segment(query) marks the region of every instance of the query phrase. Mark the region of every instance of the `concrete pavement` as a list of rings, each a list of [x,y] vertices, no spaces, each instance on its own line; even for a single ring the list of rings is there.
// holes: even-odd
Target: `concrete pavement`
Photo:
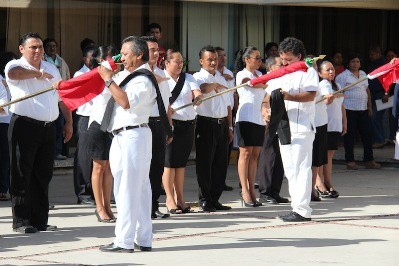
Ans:
[[[57,170],[50,187],[50,201],[56,205],[55,210],[50,211],[49,224],[58,226],[59,230],[55,232],[45,232],[29,235],[23,235],[12,231],[10,202],[0,202],[0,265],[211,265],[387,265],[397,265],[399,257],[399,168],[384,168],[380,170],[370,170],[346,171],[342,165],[334,165],[334,185],[341,195],[338,199],[329,199],[310,204],[313,209],[312,222],[303,223],[284,223],[274,217],[291,210],[289,204],[269,205],[257,208],[242,208],[239,199],[238,177],[236,166],[230,166],[228,176],[228,184],[234,187],[234,191],[224,193],[220,201],[233,207],[232,211],[218,212],[210,214],[197,213],[198,209],[194,207],[195,214],[173,215],[170,219],[154,220],[154,239],[152,252],[144,252],[136,251],[132,254],[123,254],[103,253],[98,250],[99,246],[112,242],[114,233],[114,225],[99,223],[94,215],[94,208],[77,205],[73,190],[71,170]],[[195,174],[195,166],[187,166],[185,195],[187,200],[194,203],[197,199],[197,188]],[[282,196],[288,196],[286,179],[283,185]]]

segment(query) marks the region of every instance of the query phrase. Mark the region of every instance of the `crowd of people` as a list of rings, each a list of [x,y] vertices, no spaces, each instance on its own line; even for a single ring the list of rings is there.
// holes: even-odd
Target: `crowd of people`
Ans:
[[[99,222],[115,224],[115,240],[99,249],[106,252],[132,252],[136,249],[149,252],[152,248],[152,220],[192,212],[184,196],[185,170],[193,144],[195,143],[199,209],[204,212],[226,211],[232,208],[219,202],[226,185],[226,177],[233,140],[238,147],[238,171],[242,205],[249,208],[268,204],[289,203],[288,199],[280,196],[283,177],[287,177],[292,211],[278,217],[287,222],[303,222],[311,220],[310,201],[340,197],[332,182],[332,157],[343,139],[347,169],[358,170],[353,151],[356,135],[360,134],[364,148],[364,164],[366,168],[377,169],[382,167],[374,161],[373,149],[386,145],[383,130],[383,114],[375,108],[375,100],[387,101],[388,94],[382,93],[378,83],[365,81],[340,94],[336,91],[365,77],[358,54],[350,54],[344,61],[341,53],[337,52],[330,58],[317,61],[306,71],[296,71],[262,84],[249,86],[247,82],[264,74],[277,71],[282,67],[302,61],[307,57],[303,42],[289,36],[280,43],[268,43],[263,54],[257,47],[249,46],[237,51],[233,71],[226,68],[226,54],[223,48],[206,45],[199,52],[200,70],[192,75],[183,71],[184,59],[180,51],[161,48],[158,41],[162,36],[161,26],[153,22],[144,37],[130,36],[123,40],[120,52],[122,65],[116,72],[100,64],[118,53],[116,47],[109,45],[97,46],[90,38],[81,41],[82,63],[74,78],[96,68],[105,85],[103,92],[77,109],[74,116],[57,94],[48,92],[1,109],[0,124],[1,200],[8,200],[7,194],[8,188],[11,196],[13,215],[13,229],[24,234],[57,229],[48,224],[48,189],[52,176],[54,159],[62,159],[70,154],[67,144],[73,133],[73,123],[77,142],[74,160],[74,186],[78,204],[95,205],[95,214]],[[1,57],[0,103],[25,96],[35,91],[49,87],[58,89],[60,81],[69,79],[69,68],[57,52],[57,42],[50,38],[44,40],[36,33],[28,33],[21,36],[19,48],[22,58],[10,53],[4,53]],[[370,71],[385,63],[380,48],[374,45],[370,50]],[[159,200],[163,187],[165,191],[167,214],[159,211]],[[114,197],[118,213],[117,218],[110,207]],[[226,90],[236,85],[243,85],[235,92]],[[255,182],[259,183],[259,195],[255,189]],[[391,49],[388,56],[397,57]]]

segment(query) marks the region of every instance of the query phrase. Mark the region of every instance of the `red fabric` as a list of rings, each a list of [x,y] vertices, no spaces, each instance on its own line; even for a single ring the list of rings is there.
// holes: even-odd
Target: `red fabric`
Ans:
[[[65,81],[61,81],[59,85],[58,93],[67,107],[72,111],[84,104],[88,102],[103,91],[105,84],[103,80],[99,74],[96,68],[84,74],[74,78]]]
[[[288,65],[270,73],[261,76],[257,78],[253,79],[249,81],[251,86],[253,86],[261,83],[264,84],[268,82],[270,80],[284,76],[284,75],[298,71],[307,71],[308,67],[304,61],[300,61]]]
[[[376,69],[370,73],[368,75],[369,79],[371,79],[378,78],[378,79],[382,85],[386,93],[387,92],[388,93],[391,84],[395,82],[395,81],[399,79],[399,60],[395,60],[394,64],[389,63],[382,66]]]

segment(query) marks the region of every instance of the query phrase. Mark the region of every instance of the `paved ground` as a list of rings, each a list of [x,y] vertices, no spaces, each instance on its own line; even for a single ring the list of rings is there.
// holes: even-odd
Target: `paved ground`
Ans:
[[[240,207],[237,171],[235,166],[230,166],[228,183],[235,187],[234,191],[224,193],[221,201],[233,207],[231,211],[210,214],[198,213],[175,215],[168,219],[154,221],[154,234],[153,251],[148,253],[136,251],[132,254],[113,254],[99,252],[98,246],[112,242],[114,228],[112,224],[97,223],[93,208],[76,205],[73,193],[71,170],[57,170],[50,187],[51,201],[57,208],[50,212],[49,224],[57,225],[60,229],[55,232],[43,232],[31,235],[22,235],[11,231],[11,210],[9,202],[0,202],[0,265],[211,265],[387,265],[398,265],[399,255],[399,173],[397,168],[386,168],[379,170],[346,171],[342,165],[335,165],[334,182],[337,190],[341,193],[341,197],[310,204],[314,211],[312,222],[297,224],[287,224],[275,218],[278,214],[285,213],[290,210],[289,204],[248,208]],[[195,202],[197,192],[194,166],[188,166],[186,188],[187,201]],[[286,180],[281,194],[288,197]]]

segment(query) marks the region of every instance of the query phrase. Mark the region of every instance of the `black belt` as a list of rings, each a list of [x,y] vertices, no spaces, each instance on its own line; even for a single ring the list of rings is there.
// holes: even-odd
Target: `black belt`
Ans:
[[[221,118],[215,118],[203,116],[198,115],[197,117],[201,119],[202,119],[214,122],[218,124],[221,124],[225,122],[226,120],[227,122],[227,117]]]
[[[29,117],[17,115],[18,114],[13,114],[13,116],[15,116],[19,118],[20,119],[33,124],[40,125],[42,127],[48,127],[53,126],[55,121],[42,121],[34,119]]]
[[[120,132],[133,129],[138,128],[144,127],[148,127],[148,124],[144,123],[143,124],[132,126],[123,127],[112,131],[112,134],[115,135],[119,134]]]
[[[149,122],[160,122],[161,121],[161,117],[159,116],[155,117],[149,117]]]
[[[195,119],[193,120],[186,120],[188,121],[178,120],[172,119],[174,125],[194,125],[196,120]]]

